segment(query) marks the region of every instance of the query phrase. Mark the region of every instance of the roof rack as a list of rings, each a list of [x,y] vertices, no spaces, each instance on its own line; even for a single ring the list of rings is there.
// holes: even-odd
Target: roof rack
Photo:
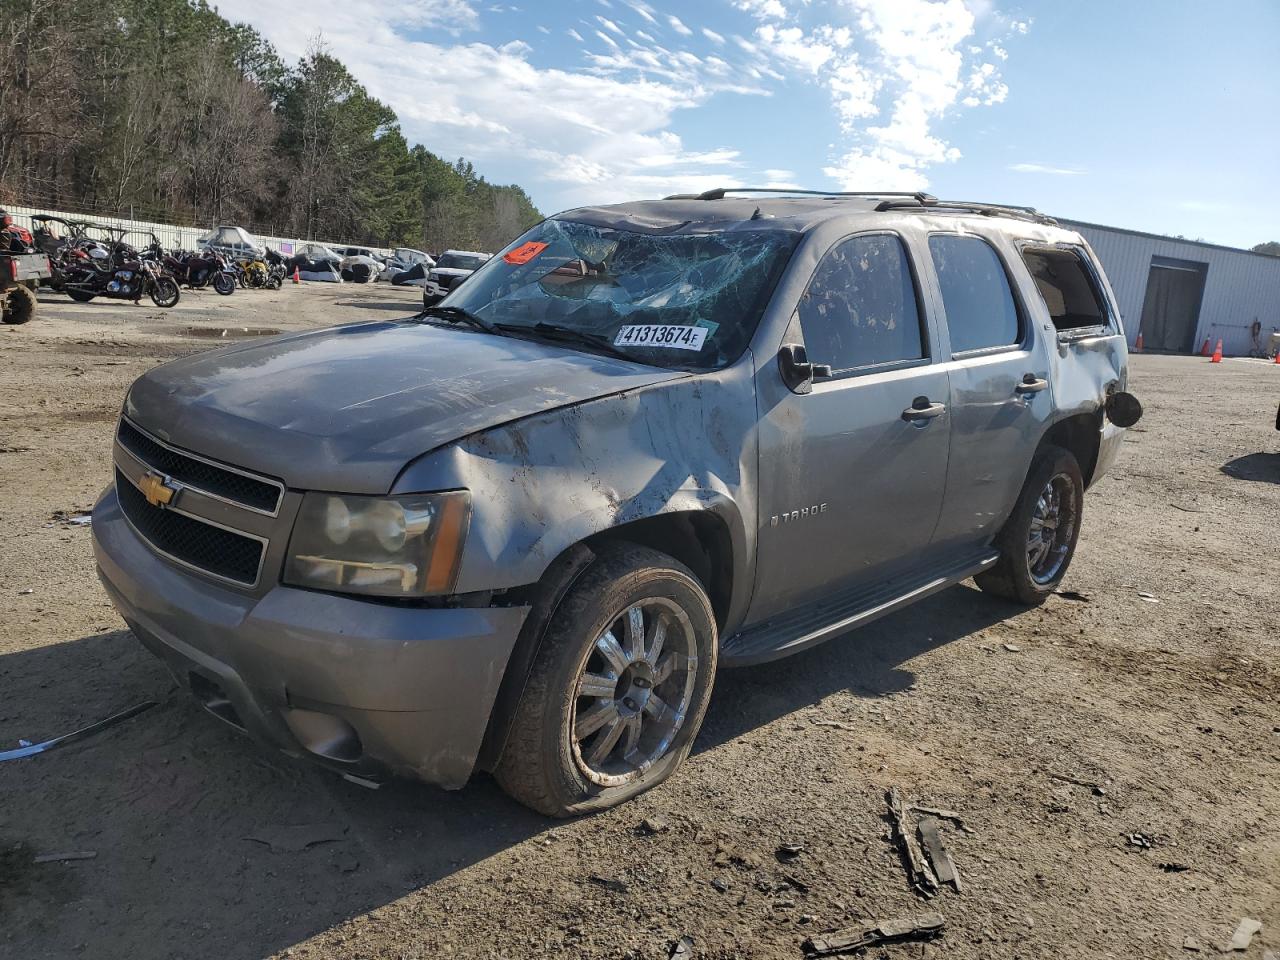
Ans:
[[[875,209],[879,212],[897,209],[921,209],[965,212],[994,217],[1004,216],[1048,225],[1057,225],[1057,221],[1031,207],[993,204],[980,202],[958,201],[940,201],[925,194],[926,199],[919,198],[886,200],[878,204]]]
[[[700,200],[707,201],[724,199],[728,194],[759,194],[763,193],[828,197],[844,197],[883,198],[874,208],[878,212],[900,209],[932,210],[974,213],[985,216],[1015,218],[1048,225],[1057,225],[1057,220],[1030,207],[963,201],[943,201],[925,192],[887,191],[829,191],[805,189],[738,187],[718,187],[696,194],[677,194],[663,198],[667,200]]]
[[[922,204],[931,202],[936,203],[937,199],[929,194],[918,192],[872,191],[829,191],[802,189],[741,187],[718,187],[696,194],[678,194],[665,197],[666,200],[702,200],[707,201],[724,199],[727,194],[759,194],[763,193],[833,197],[902,198],[909,198]]]

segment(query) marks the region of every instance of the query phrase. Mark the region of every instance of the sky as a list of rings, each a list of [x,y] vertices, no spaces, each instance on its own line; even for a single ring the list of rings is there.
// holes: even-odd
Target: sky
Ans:
[[[923,189],[940,197],[1035,206],[1051,215],[1238,246],[1280,239],[1280,60],[1280,0],[1053,0],[517,0],[308,0],[214,0],[224,17],[253,24],[293,61],[318,37],[372,93],[397,111],[405,137],[448,159],[465,155],[490,182],[521,184],[543,212],[725,186],[866,190]]]

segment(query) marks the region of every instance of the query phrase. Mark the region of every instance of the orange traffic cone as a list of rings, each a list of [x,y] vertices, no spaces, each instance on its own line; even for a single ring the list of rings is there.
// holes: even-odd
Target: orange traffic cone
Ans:
[[[1210,341],[1207,337],[1202,345],[1201,356],[1205,357],[1209,357],[1211,354],[1210,345]]]
[[[295,284],[300,284],[300,277],[299,266],[295,264],[295,267],[292,278],[292,282]]]
[[[1221,363],[1223,356],[1223,344],[1222,339],[1218,339],[1217,343],[1211,358],[1211,363]]]
[[[1280,350],[1277,350],[1275,357],[1274,363],[1280,366]]]
[[[1139,329],[1134,347],[1134,352],[1143,352],[1143,332]]]

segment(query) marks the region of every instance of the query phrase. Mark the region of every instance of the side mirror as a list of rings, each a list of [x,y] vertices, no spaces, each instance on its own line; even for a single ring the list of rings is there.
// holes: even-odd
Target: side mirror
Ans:
[[[784,383],[793,392],[799,394],[809,394],[812,389],[812,382],[815,377],[829,377],[832,371],[830,365],[810,363],[804,345],[788,343],[780,348],[778,359],[780,373]]]
[[[1108,395],[1105,405],[1105,411],[1109,420],[1118,427],[1125,428],[1133,426],[1141,419],[1143,412],[1141,404],[1135,396],[1127,392],[1117,391]]]

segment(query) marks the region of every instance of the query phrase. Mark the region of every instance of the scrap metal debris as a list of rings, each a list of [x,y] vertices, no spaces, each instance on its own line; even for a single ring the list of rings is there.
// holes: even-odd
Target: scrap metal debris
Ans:
[[[296,853],[318,844],[340,841],[344,839],[345,829],[339,825],[331,824],[318,824],[316,825],[302,825],[267,827],[254,834],[247,836],[243,839],[268,845],[272,853]]]
[[[913,831],[909,829],[907,812],[897,788],[893,786],[887,793],[886,798],[897,844],[908,872],[908,880],[912,887],[925,897],[931,897],[938,891],[938,881],[917,846]]]
[[[947,820],[953,822],[957,828],[966,833],[972,832],[964,823],[960,815],[952,811],[912,804],[908,809],[913,812],[923,814],[941,820]]]
[[[1080,602],[1091,602],[1091,598],[1087,595],[1078,592],[1073,590],[1058,590],[1054,593],[1064,599]]]
[[[879,921],[874,924],[809,938],[802,945],[808,957],[825,957],[848,953],[870,946],[906,940],[927,940],[937,936],[943,929],[945,921],[941,914],[932,912],[922,914],[914,918],[901,918]]]
[[[47,863],[71,861],[86,860],[97,858],[97,851],[67,851],[69,852],[53,853],[38,855],[33,858],[33,863]]]
[[[1050,772],[1048,775],[1051,779],[1070,784],[1090,788],[1091,792],[1096,796],[1106,796],[1106,791],[1099,783],[1075,777]]]
[[[943,844],[939,830],[939,821],[932,817],[926,817],[919,822],[917,829],[921,845],[932,863],[937,880],[941,883],[950,883],[956,892],[961,892],[961,887],[958,871],[948,851]]]
[[[776,848],[775,855],[779,862],[786,863],[794,862],[805,850],[805,846],[801,843],[782,843]]]
[[[118,713],[65,735],[42,742],[22,746],[16,749],[0,752],[0,762],[24,758],[49,751],[78,741],[138,715],[156,706],[157,701],[145,701]]]
[[[685,935],[680,938],[672,947],[670,951],[668,960],[692,960],[693,954],[694,941],[692,937]]]
[[[820,719],[812,719],[811,723],[816,726],[829,727],[849,731],[854,731],[858,729],[854,725],[840,721]]]
[[[1238,926],[1229,942],[1221,948],[1223,952],[1244,951],[1248,949],[1254,935],[1260,931],[1263,926],[1261,922],[1255,919],[1246,917],[1241,919]]]

